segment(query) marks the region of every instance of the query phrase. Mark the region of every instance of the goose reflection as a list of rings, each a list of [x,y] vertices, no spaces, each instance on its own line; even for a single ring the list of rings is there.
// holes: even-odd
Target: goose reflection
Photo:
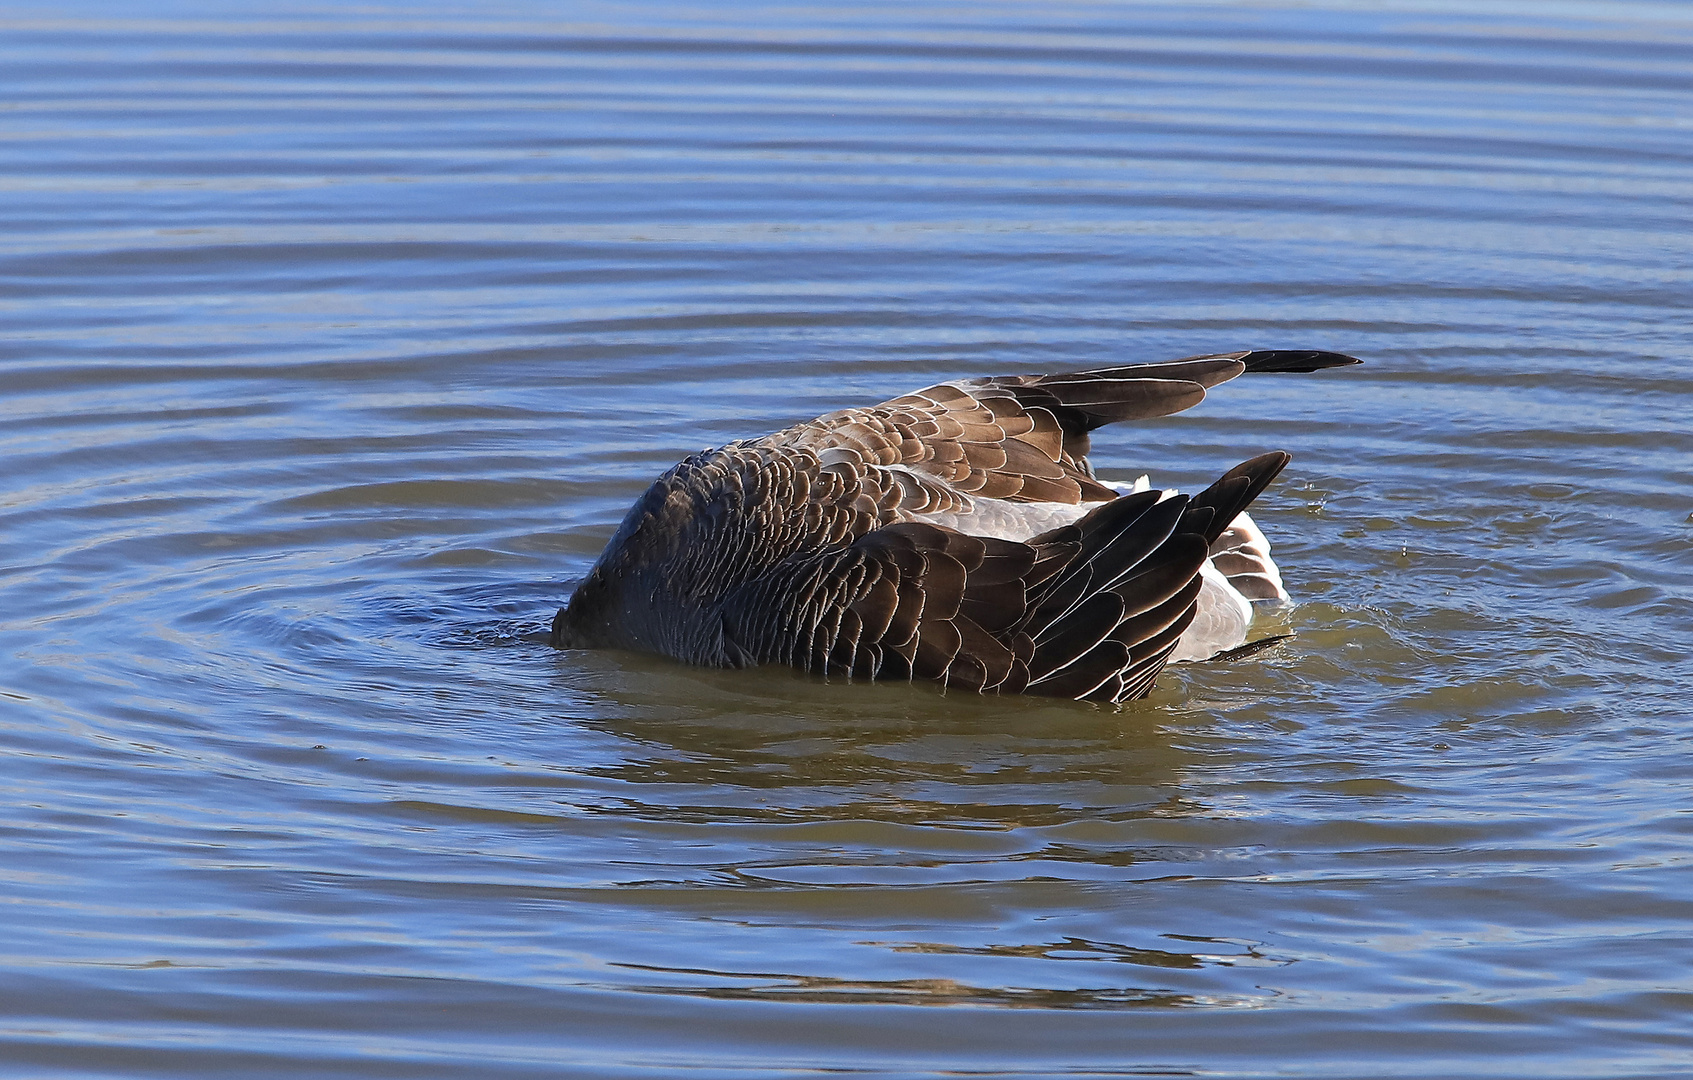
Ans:
[[[701,823],[843,823],[950,827],[999,831],[1096,819],[1114,821],[1203,812],[1181,789],[1190,755],[1173,744],[1157,719],[1161,702],[1106,710],[1084,703],[954,695],[942,699],[920,685],[884,684],[862,687],[844,698],[836,687],[779,669],[732,673],[685,668],[629,653],[602,653],[560,671],[578,695],[592,683],[594,701],[573,722],[618,738],[623,752],[580,771],[627,784],[620,802],[600,804],[598,813]],[[1054,854],[1065,861],[1088,857],[1083,846]],[[1103,861],[1123,865],[1122,851],[1100,852]]]

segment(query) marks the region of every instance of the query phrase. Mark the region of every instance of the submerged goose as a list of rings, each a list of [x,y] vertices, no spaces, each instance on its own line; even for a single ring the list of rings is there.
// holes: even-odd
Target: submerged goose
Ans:
[[[592,569],[554,620],[551,641],[558,648],[626,648],[719,668],[778,663],[813,672],[859,679],[925,679],[972,690],[1115,701],[1144,697],[1167,662],[1208,658],[1247,646],[1253,601],[1287,598],[1267,542],[1245,510],[1290,460],[1286,452],[1270,452],[1235,467],[1197,496],[1101,483],[1087,460],[1090,431],[1108,423],[1167,415],[1196,405],[1209,388],[1246,372],[1311,372],[1360,362],[1352,357],[1321,351],[1258,350],[1047,376],[1006,376],[948,381],[871,407],[841,410],[772,434],[692,455],[658,479],[634,505]]]

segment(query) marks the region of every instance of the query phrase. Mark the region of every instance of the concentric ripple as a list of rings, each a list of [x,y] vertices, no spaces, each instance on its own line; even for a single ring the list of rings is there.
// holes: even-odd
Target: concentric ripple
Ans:
[[[1693,1062],[1693,821],[1688,812],[1693,574],[1693,371],[1688,338],[1693,23],[1681,5],[1048,3],[308,5],[165,2],[131,10],[80,1],[0,12],[0,789],[0,1072],[32,1077],[1089,1076],[1658,1076]],[[1336,348],[1368,360],[1344,373],[1237,380],[1191,413],[1096,437],[1103,475],[1195,487],[1245,457],[1279,446],[1295,461],[1259,506],[1298,603],[1271,618],[1293,641],[1246,663],[1173,669],[1149,701],[1119,709],[824,682],[783,671],[717,672],[546,647],[545,624],[645,484],[685,453],[955,376],[1082,368],[1247,346]]]

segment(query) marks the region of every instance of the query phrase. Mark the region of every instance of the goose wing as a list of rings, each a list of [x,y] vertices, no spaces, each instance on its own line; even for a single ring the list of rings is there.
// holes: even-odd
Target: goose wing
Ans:
[[[971,536],[915,521],[872,528],[844,547],[794,554],[729,591],[720,609],[725,652],[735,666],[778,662],[812,672],[865,679],[927,679],[970,690],[1120,701],[1145,695],[1195,615],[1203,565],[1225,522],[1239,512],[1287,462],[1287,454],[1274,453],[1239,466],[1198,496],[1160,500],[1157,493],[1124,496],[1097,508],[1077,522],[1023,542]]]
[[[1359,362],[1342,354],[1304,350],[1259,350],[1191,357],[1183,360],[1038,376],[1007,376],[948,381],[870,407],[840,410],[759,440],[765,446],[807,449],[819,455],[822,465],[843,467],[862,486],[887,521],[909,520],[915,515],[968,513],[977,499],[1074,505],[1113,500],[1119,492],[1097,482],[1087,458],[1090,432],[1105,424],[1163,416],[1189,408],[1203,400],[1207,389],[1246,372],[1312,371]]]

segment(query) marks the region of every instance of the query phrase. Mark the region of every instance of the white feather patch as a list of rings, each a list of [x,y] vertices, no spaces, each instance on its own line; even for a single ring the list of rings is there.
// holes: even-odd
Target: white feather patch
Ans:
[[[1212,546],[1210,559],[1201,567],[1202,583],[1194,621],[1183,634],[1170,658],[1174,662],[1201,660],[1246,643],[1253,614],[1252,600],[1288,600],[1279,569],[1270,555],[1270,542],[1249,515],[1242,511]],[[1015,503],[999,499],[975,498],[970,513],[911,514],[912,519],[952,528],[967,534],[1020,541],[1075,521],[1101,504]],[[1106,482],[1108,486],[1125,495],[1151,490],[1150,478],[1144,474],[1131,483]],[[1163,489],[1161,501],[1179,494],[1176,489]],[[1226,572],[1216,564],[1219,556],[1230,571]]]
[[[1170,658],[1172,662],[1201,660],[1246,643],[1248,629],[1252,619],[1252,605],[1209,561],[1201,566],[1202,586],[1196,602],[1197,610],[1194,621],[1182,635]]]

